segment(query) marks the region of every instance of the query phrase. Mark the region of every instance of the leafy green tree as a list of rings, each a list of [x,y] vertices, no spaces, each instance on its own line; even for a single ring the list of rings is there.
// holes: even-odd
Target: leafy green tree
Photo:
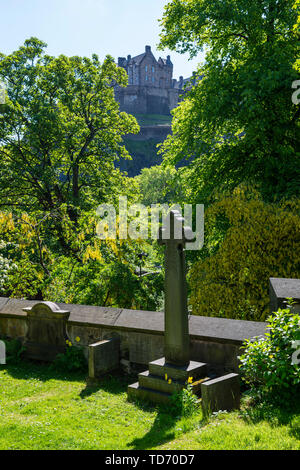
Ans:
[[[35,218],[26,214],[20,216],[0,212],[0,295],[39,300],[49,300],[60,302],[154,310],[161,309],[163,300],[163,274],[159,267],[162,263],[162,250],[155,244],[151,245],[143,240],[130,240],[110,239],[102,240],[96,236],[96,227],[98,220],[95,214],[84,214],[79,221],[80,232],[75,233],[69,230],[68,221],[62,220],[66,242],[78,256],[65,255],[54,249],[51,237],[47,236],[47,220]],[[140,265],[148,275],[139,277]],[[146,256],[142,263],[139,255],[142,251]]]
[[[265,198],[298,195],[300,186],[299,131],[299,108],[292,103],[292,84],[298,77],[294,66],[297,56],[297,44],[294,28],[297,18],[297,8],[293,8],[294,0],[172,0],[166,6],[162,21],[161,48],[165,47],[195,56],[199,51],[206,50],[206,62],[197,69],[196,83],[174,113],[173,134],[165,142],[162,148],[166,164],[175,163],[185,158],[190,159],[190,165],[186,171],[187,183],[190,189],[191,199],[204,201],[215,188],[232,188],[243,182],[259,185]]]
[[[193,314],[260,321],[265,321],[269,313],[269,277],[288,278],[299,278],[300,274],[300,199],[284,200],[279,203],[268,203],[263,201],[260,194],[250,188],[241,186],[234,189],[233,193],[219,195],[206,211],[205,218],[205,244],[200,253],[201,258],[194,263],[190,272],[189,280],[191,289],[191,296],[190,301]]]
[[[0,78],[6,85],[8,102],[0,107],[0,163],[1,167],[0,186],[1,207],[13,208],[50,214],[49,223],[55,230],[61,246],[66,252],[70,252],[63,229],[62,220],[66,216],[71,223],[70,230],[77,230],[81,213],[91,211],[101,202],[115,200],[115,196],[124,189],[125,183],[120,172],[114,168],[114,163],[117,159],[128,156],[122,141],[122,135],[138,132],[139,127],[134,117],[119,111],[119,106],[114,97],[114,84],[127,86],[127,77],[123,69],[116,66],[112,57],[107,56],[102,65],[95,54],[90,58],[60,56],[56,58],[45,54],[46,44],[35,38],[31,38],[18,50],[7,56],[0,54]]]
[[[138,183],[140,190],[142,203],[148,206],[152,204],[175,203],[182,199],[181,182],[177,170],[173,167],[151,166],[153,167],[142,169],[141,174],[134,178]]]
[[[138,243],[99,240],[96,235],[96,208],[100,203],[107,202],[117,205],[118,194],[128,195],[129,201],[137,199],[138,184],[132,180],[128,186],[128,179],[114,166],[117,159],[129,157],[122,139],[125,134],[138,132],[139,127],[134,117],[121,112],[114,96],[114,85],[127,86],[127,74],[117,66],[109,55],[101,65],[96,54],[91,59],[78,57],[49,57],[45,52],[46,45],[35,38],[31,38],[17,51],[7,56],[0,54],[0,80],[6,84],[6,104],[0,106],[0,197],[0,264],[3,269],[0,284],[2,295],[59,301],[115,306],[157,309],[161,302],[162,292],[162,276],[139,278],[135,273],[139,260],[138,253],[141,249]]]

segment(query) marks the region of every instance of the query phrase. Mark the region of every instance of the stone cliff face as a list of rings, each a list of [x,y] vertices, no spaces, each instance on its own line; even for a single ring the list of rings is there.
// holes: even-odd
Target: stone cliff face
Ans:
[[[140,173],[141,169],[161,164],[162,158],[157,153],[157,145],[163,142],[171,132],[171,125],[150,125],[148,126],[141,126],[140,133],[135,135],[130,134],[125,137],[124,140],[126,148],[132,157],[132,160],[122,160],[118,165],[120,169],[127,172],[129,177],[133,177]]]

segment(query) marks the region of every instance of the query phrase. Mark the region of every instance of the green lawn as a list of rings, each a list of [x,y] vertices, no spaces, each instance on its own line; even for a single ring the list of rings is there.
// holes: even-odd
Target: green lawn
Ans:
[[[134,116],[136,117],[136,118],[139,124],[139,125],[143,126],[160,125],[171,125],[172,120],[172,116],[153,114],[139,114]]]
[[[128,383],[134,378],[110,376],[104,379],[97,388],[87,389],[85,383],[83,374],[60,375],[49,370],[48,366],[36,365],[24,361],[17,365],[0,366],[0,449],[169,449],[300,449],[300,414],[268,410],[261,411],[245,407],[240,412],[222,413],[214,417],[208,422],[203,421],[201,412],[192,418],[173,418],[166,410],[148,406],[142,406],[127,402],[126,388]]]

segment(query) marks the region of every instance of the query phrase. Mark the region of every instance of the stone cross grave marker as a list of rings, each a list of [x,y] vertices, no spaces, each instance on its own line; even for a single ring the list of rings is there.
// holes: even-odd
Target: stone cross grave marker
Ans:
[[[168,214],[167,225],[159,231],[159,243],[165,245],[165,326],[164,343],[165,357],[149,362],[149,370],[139,374],[139,381],[128,387],[128,398],[136,397],[155,402],[168,402],[171,394],[184,388],[188,379],[200,379],[205,377],[207,371],[206,364],[190,360],[190,342],[188,322],[189,323],[187,303],[186,273],[184,249],[186,242],[191,242],[195,239],[191,228],[184,226],[184,220],[178,211],[173,210]]]
[[[181,366],[185,366],[189,363],[190,347],[188,320],[186,276],[185,255],[184,250],[186,241],[191,242],[195,238],[190,227],[183,227],[184,220],[180,213],[175,211],[170,211],[169,218],[170,223],[168,228],[161,228],[159,234],[159,243],[165,246],[165,338],[164,342],[165,346],[165,359],[167,363]]]

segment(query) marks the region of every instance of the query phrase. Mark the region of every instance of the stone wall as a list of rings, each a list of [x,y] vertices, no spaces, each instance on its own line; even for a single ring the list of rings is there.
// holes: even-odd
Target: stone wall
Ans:
[[[115,99],[119,102],[121,111],[136,115],[137,114],[152,114],[169,115],[171,110],[176,107],[182,94],[182,90],[169,88],[170,89],[148,86],[131,85],[126,88],[116,87],[115,90]]]
[[[87,355],[89,345],[98,341],[117,337],[120,342],[120,355],[121,365],[128,371],[144,369],[148,363],[159,358],[164,355],[164,316],[162,312],[152,312],[80,305],[57,304],[61,309],[71,311],[67,324],[67,335],[72,342],[76,343],[75,338],[79,337]],[[239,369],[237,357],[240,353],[240,347],[243,341],[247,338],[264,335],[266,328],[266,323],[226,319],[191,315],[189,319],[189,326],[191,342],[191,360],[209,363],[212,370],[219,372],[235,372]],[[0,298],[0,336],[4,337],[17,338],[24,342],[27,331],[26,317],[27,313],[23,309],[35,305],[37,301],[32,301]]]

